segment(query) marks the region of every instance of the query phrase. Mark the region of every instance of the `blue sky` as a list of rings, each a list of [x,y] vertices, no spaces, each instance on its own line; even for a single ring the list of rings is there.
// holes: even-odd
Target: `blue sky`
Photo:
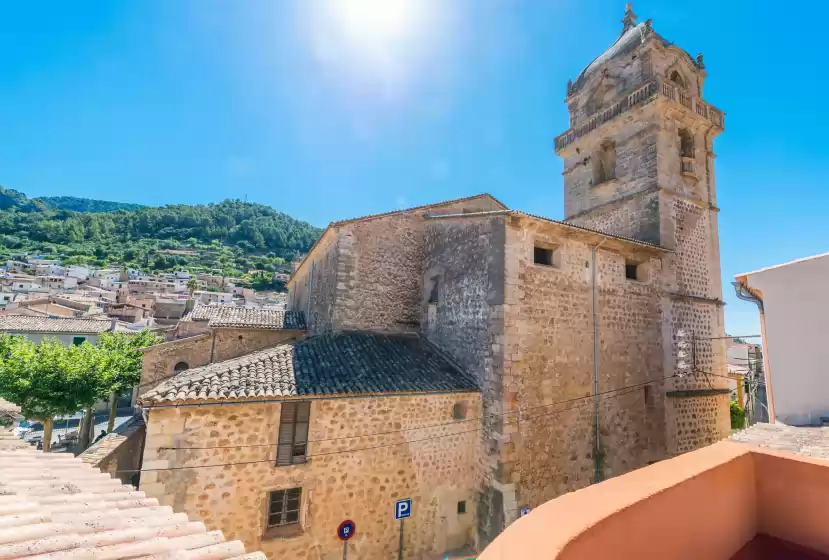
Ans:
[[[57,0],[0,4],[0,184],[33,195],[71,195],[149,204],[197,203],[247,197],[321,226],[333,220],[488,191],[512,207],[556,218],[563,217],[561,163],[553,152],[553,138],[567,127],[565,83],[617,38],[625,3],[605,0],[422,0],[410,18],[415,24],[377,31],[329,10],[324,0],[167,0],[63,2]],[[829,4],[815,2],[799,9],[806,17],[784,12],[778,2],[750,1],[677,3],[665,0],[634,3],[639,19],[653,18],[655,30],[692,53],[703,52],[709,74],[704,97],[726,112],[726,130],[715,143],[723,278],[728,283],[734,274],[827,251],[826,139],[824,26]],[[755,307],[735,299],[726,283],[726,328],[733,334],[758,333]]]

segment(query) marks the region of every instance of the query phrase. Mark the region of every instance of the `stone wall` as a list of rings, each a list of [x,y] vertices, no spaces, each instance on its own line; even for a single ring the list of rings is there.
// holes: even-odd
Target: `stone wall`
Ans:
[[[424,250],[425,215],[483,211],[504,209],[502,205],[487,195],[421,207],[415,209],[332,224],[320,243],[309,254],[291,281],[289,289],[292,293],[289,303],[291,309],[300,310],[310,309],[309,330],[316,333],[328,330],[359,329],[399,332],[418,332],[420,328]],[[312,295],[309,301],[308,286]]]
[[[591,245],[597,245],[603,238],[583,239],[561,226],[537,220],[525,219],[512,222],[507,229],[504,364],[504,406],[505,410],[503,476],[506,487],[513,491],[516,507],[534,507],[561,494],[589,485],[595,478],[595,436],[592,278]],[[597,250],[599,373],[599,393],[661,380],[663,368],[660,260],[652,251],[644,253],[625,243]],[[665,457],[664,384],[658,381],[646,391],[643,385],[601,396],[599,413],[600,445],[599,469],[603,478],[618,475]],[[533,252],[535,245],[556,248],[555,266],[534,264]],[[628,280],[625,276],[625,260],[640,262],[641,280]],[[517,518],[517,511],[508,512],[507,522]]]
[[[342,555],[342,544],[336,537],[337,524],[348,518],[356,523],[356,535],[349,543],[349,558],[397,558],[399,524],[392,519],[395,500],[407,498],[413,499],[413,516],[405,522],[405,558],[418,558],[475,543],[475,503],[478,486],[478,426],[481,398],[476,394],[437,394],[405,397],[344,398],[312,401],[307,464],[275,467],[275,448],[281,404],[275,403],[150,409],[141,486],[147,495],[203,521],[211,529],[222,529],[228,537],[242,540],[248,548],[262,550],[271,558],[339,559]],[[288,537],[264,538],[268,491],[302,487],[301,533]],[[461,403],[467,419],[453,419],[454,404]],[[457,513],[460,501],[466,501],[466,513]]]
[[[141,378],[137,395],[140,396],[154,387],[173,376],[176,364],[183,362],[188,365],[188,369],[205,365],[210,363],[213,338],[209,332],[156,345],[143,350],[143,360]]]
[[[79,456],[84,462],[109,474],[127,484],[132,484],[139,479],[145,436],[145,425],[142,417],[138,415],[123,424],[84,451]]]
[[[304,331],[261,329],[219,328],[213,330],[215,338],[215,345],[213,351],[213,362],[218,362],[242,356],[251,352],[261,350],[299,338],[304,337]]]
[[[483,409],[486,416],[481,431],[481,452],[485,462],[481,465],[483,485],[479,502],[479,533],[482,541],[486,543],[499,533],[504,523],[503,500],[500,492],[503,374],[504,246],[505,216],[429,220],[425,238],[425,261],[421,302],[423,334],[448,355],[466,371],[477,376],[482,393]],[[429,301],[435,283],[437,302]]]

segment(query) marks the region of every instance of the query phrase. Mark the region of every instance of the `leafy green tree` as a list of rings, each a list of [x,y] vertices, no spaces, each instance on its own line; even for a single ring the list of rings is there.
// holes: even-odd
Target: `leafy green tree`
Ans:
[[[105,386],[101,373],[99,357],[90,344],[66,346],[54,339],[45,339],[37,346],[27,339],[1,334],[0,339],[0,396],[18,405],[24,417],[42,421],[44,426],[44,451],[50,451],[54,416],[73,414],[82,408],[92,406],[101,396]]]
[[[165,338],[147,329],[134,334],[130,333],[108,332],[99,336],[95,348],[100,353],[99,357],[103,372],[103,382],[110,397],[110,405],[107,432],[111,432],[114,428],[116,413],[117,400],[119,396],[139,383],[141,374],[143,354],[140,349],[163,342]]]

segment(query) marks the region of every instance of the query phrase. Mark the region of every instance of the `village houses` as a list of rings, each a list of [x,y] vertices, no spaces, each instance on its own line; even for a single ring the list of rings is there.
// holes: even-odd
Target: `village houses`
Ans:
[[[711,444],[730,434],[728,379],[707,374],[726,370],[713,143],[724,127],[723,113],[703,100],[705,62],[665,39],[628,9],[619,39],[566,86],[570,128],[555,138],[555,151],[564,161],[564,221],[514,211],[488,194],[332,223],[290,277],[288,311],[271,317],[213,305],[196,305],[179,324],[173,341],[146,350],[139,400],[147,422],[140,488],[150,496],[182,510],[273,558],[335,558],[343,549],[335,534],[337,522],[352,518],[359,529],[349,544],[357,558],[392,557],[401,542],[407,558],[488,544],[522,513],[565,493]],[[402,538],[392,516],[396,500],[411,498],[413,512]]]

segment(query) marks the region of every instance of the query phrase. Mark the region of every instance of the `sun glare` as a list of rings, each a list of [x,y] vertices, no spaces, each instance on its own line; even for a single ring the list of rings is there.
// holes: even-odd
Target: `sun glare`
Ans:
[[[423,7],[427,4],[422,0],[329,0],[329,7],[332,18],[340,24],[342,33],[350,40],[368,47],[389,47],[394,43],[410,39],[419,29],[423,22]]]

